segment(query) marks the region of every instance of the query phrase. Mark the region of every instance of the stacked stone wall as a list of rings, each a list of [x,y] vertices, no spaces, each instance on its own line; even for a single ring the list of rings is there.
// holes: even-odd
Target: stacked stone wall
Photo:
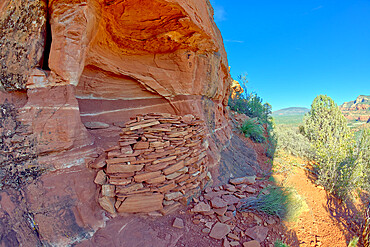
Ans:
[[[169,114],[153,113],[145,115],[139,115],[123,125],[119,144],[106,150],[106,156],[96,160],[91,167],[99,169],[94,182],[101,185],[99,200],[100,206],[111,213],[136,213],[157,211],[163,214],[183,203],[184,204],[204,187],[211,178],[207,168],[207,157],[206,153],[207,145],[204,122],[192,115],[176,116]]]

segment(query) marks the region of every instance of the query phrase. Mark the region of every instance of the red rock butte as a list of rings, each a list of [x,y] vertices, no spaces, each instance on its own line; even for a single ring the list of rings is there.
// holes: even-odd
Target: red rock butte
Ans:
[[[2,141],[0,185],[1,222],[7,222],[6,244],[15,245],[26,243],[35,246],[42,243],[68,245],[90,237],[100,228],[106,225],[107,217],[101,207],[114,214],[113,204],[121,212],[163,210],[163,204],[176,204],[180,197],[163,194],[157,190],[173,182],[170,176],[181,170],[176,179],[176,189],[184,194],[188,191],[202,188],[212,175],[214,183],[219,183],[238,173],[255,175],[255,153],[249,153],[246,167],[243,154],[239,154],[244,163],[235,169],[235,161],[221,161],[227,152],[232,153],[232,136],[227,107],[231,82],[226,55],[221,35],[213,20],[213,9],[208,0],[92,0],[88,1],[78,0],[5,0],[0,3],[0,105],[1,109],[0,136]],[[173,148],[192,157],[190,150],[199,156],[182,167],[180,157],[166,161],[168,166],[150,170],[150,166],[158,165],[154,160],[143,170],[133,170],[128,183],[128,177],[112,175],[111,184],[106,184],[106,173],[117,174],[111,169],[126,169],[130,160],[104,168],[98,164],[106,160],[109,164],[115,146],[119,145],[121,153],[129,154],[138,150],[154,148],[147,155],[163,148],[168,154],[154,159],[170,157],[168,140],[153,141],[148,145],[131,143],[122,145],[122,128],[133,120],[155,113],[166,114],[182,119],[190,114],[204,125],[204,136]],[[123,191],[125,182],[138,190],[153,189],[152,183],[157,191],[140,198],[121,193],[118,197],[109,185],[118,186]],[[112,198],[127,198],[126,204],[119,205]],[[151,177],[140,179],[146,171],[157,173]],[[146,201],[155,203],[149,207],[141,205]],[[183,126],[171,131],[178,132],[189,127]],[[139,205],[143,210],[132,210]],[[140,134],[140,140],[148,138]]]

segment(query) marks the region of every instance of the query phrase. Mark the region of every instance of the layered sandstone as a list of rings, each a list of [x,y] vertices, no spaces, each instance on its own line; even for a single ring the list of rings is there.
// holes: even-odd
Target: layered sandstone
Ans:
[[[115,1],[99,0],[55,0],[51,1],[5,0],[0,3],[0,60],[1,66],[0,95],[1,111],[7,110],[5,121],[0,123],[2,139],[5,143],[0,157],[8,170],[14,172],[9,176],[2,176],[0,219],[3,227],[0,244],[11,245],[68,245],[89,237],[100,227],[104,226],[107,219],[98,203],[112,213],[118,208],[115,183],[128,183],[128,178],[114,177],[110,165],[104,168],[105,159],[98,161],[107,149],[118,144],[123,124],[139,114],[143,115],[154,112],[183,116],[190,114],[198,117],[200,122],[204,122],[206,135],[196,145],[208,142],[208,149],[190,148],[194,154],[201,150],[202,155],[180,169],[181,161],[168,160],[168,167],[159,169],[160,163],[143,164],[133,172],[130,185],[152,189],[151,185],[167,183],[172,174],[184,168],[175,186],[186,187],[172,193],[180,192],[185,199],[188,192],[202,183],[204,175],[211,171],[219,181],[243,171],[242,161],[238,162],[238,168],[232,168],[233,159],[229,157],[235,151],[229,143],[231,134],[226,107],[229,94],[230,78],[226,56],[221,35],[212,18],[213,9],[207,0],[140,0]],[[122,211],[153,200],[158,208],[175,199],[165,193],[157,193],[126,197],[128,207],[123,206]],[[143,149],[147,144],[127,143],[119,150],[127,156],[131,151]],[[94,160],[100,172],[96,173],[86,165]],[[163,139],[163,149],[176,146]],[[221,151],[226,147],[228,159],[221,159]],[[153,178],[141,178],[143,171],[148,171]],[[199,163],[199,174],[189,166]],[[101,190],[105,197],[96,197],[96,193]],[[246,169],[253,176],[253,169],[248,165]],[[222,163],[221,170],[218,165],[220,159]],[[3,181],[10,181],[9,186]],[[151,146],[156,150],[162,148]]]
[[[355,120],[361,122],[365,122],[365,123],[370,121],[370,96],[362,95],[361,95],[357,97],[355,101],[346,102],[341,105],[340,109],[345,117],[349,120]]]

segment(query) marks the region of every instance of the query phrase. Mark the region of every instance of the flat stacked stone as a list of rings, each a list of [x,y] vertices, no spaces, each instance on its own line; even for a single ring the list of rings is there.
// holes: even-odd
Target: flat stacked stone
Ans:
[[[106,165],[99,171],[95,180],[97,184],[102,185],[102,192],[100,198],[109,197],[115,200],[98,200],[104,202],[104,209],[110,208],[109,212],[114,213],[113,207],[105,205],[111,201],[118,213],[135,213],[159,211],[163,214],[169,211],[165,208],[173,208],[181,202],[185,203],[204,186],[209,178],[207,164],[206,147],[204,143],[205,137],[204,122],[192,115],[178,116],[162,113],[151,113],[146,115],[139,115],[127,122],[123,126],[118,145],[106,150]]]

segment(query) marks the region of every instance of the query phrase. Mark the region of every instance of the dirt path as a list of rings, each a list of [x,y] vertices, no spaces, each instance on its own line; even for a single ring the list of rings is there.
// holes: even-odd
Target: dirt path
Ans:
[[[292,239],[287,239],[287,242],[292,246],[299,246],[303,247],[310,246],[339,247],[343,247],[347,246],[345,234],[346,229],[341,226],[335,218],[331,216],[330,211],[327,206],[328,198],[326,191],[319,186],[316,186],[309,178],[305,170],[302,168],[292,167],[293,170],[284,182],[284,186],[294,188],[306,201],[309,210],[301,214],[296,222],[286,223],[287,228],[296,235],[296,240]],[[276,175],[275,178],[281,182],[284,177],[283,175]]]

